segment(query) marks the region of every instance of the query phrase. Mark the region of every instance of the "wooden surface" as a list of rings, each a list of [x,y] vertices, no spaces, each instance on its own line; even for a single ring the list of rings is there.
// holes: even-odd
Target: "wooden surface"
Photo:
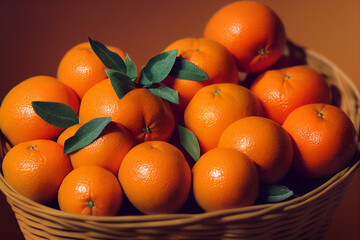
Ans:
[[[152,56],[163,49],[174,40],[185,37],[200,37],[206,22],[215,11],[226,4],[232,2],[228,0],[196,0],[170,1],[166,0],[100,1],[20,1],[0,0],[0,80],[1,84],[0,93],[0,100],[18,82],[35,75],[45,75],[56,76],[57,65],[67,49],[78,43],[86,41],[88,36],[107,44],[115,45],[128,52],[137,65],[141,66]],[[341,68],[354,82],[357,88],[360,89],[360,0],[286,0],[261,0],[277,12],[284,23],[288,38],[297,43],[313,50],[325,56]],[[334,217],[333,221],[326,235],[324,240],[351,240],[360,239],[360,174],[357,174]],[[3,195],[0,193],[0,239],[22,239],[16,220]]]

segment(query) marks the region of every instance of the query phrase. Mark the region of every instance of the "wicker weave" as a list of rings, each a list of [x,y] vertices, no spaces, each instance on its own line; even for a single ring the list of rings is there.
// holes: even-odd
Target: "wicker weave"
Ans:
[[[330,224],[332,217],[340,202],[360,163],[356,154],[350,166],[340,172],[328,180],[321,182],[318,187],[303,195],[284,202],[272,204],[260,204],[249,207],[205,213],[153,215],[137,215],[106,217],[84,216],[66,213],[59,210],[38,204],[24,197],[11,187],[0,173],[0,189],[5,195],[14,212],[25,239],[321,239]],[[332,86],[333,96],[337,98],[335,103],[345,111],[355,124],[356,130],[359,136],[359,124],[358,107],[360,95],[348,77],[337,67],[323,57],[309,50],[303,51],[307,64],[323,74],[328,82]],[[2,158],[9,147],[2,137],[1,142],[2,146],[1,153]]]

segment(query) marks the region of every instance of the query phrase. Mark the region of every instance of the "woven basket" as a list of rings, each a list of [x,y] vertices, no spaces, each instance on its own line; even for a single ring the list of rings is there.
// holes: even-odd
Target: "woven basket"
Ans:
[[[0,189],[5,195],[14,212],[25,239],[288,239],[321,239],[329,226],[333,215],[343,197],[345,191],[359,167],[359,159],[357,154],[349,166],[329,179],[311,182],[307,185],[313,186],[305,192],[296,193],[300,196],[283,202],[272,204],[259,204],[249,207],[218,211],[209,213],[186,213],[155,215],[132,215],[109,217],[84,216],[67,213],[51,207],[41,205],[32,201],[21,195],[6,182],[1,172],[0,175]],[[359,122],[358,107],[360,95],[351,81],[341,70],[328,60],[313,51],[295,48],[297,57],[302,56],[307,64],[323,74],[331,87],[335,104],[341,107],[353,121],[359,136]],[[6,141],[2,138],[1,160],[9,147]],[[306,180],[300,178],[295,181],[298,185],[306,185]]]

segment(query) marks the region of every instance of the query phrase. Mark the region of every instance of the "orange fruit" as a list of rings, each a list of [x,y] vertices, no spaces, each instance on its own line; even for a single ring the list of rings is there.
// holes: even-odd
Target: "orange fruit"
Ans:
[[[188,105],[185,111],[184,116],[185,126],[197,136],[202,154],[213,148],[217,147],[220,136],[227,126],[236,121],[244,117],[256,115],[258,116],[262,114],[262,110],[259,102],[247,88],[231,83],[223,83],[221,84],[215,84],[204,87],[197,92]]]
[[[193,190],[196,201],[202,209],[208,212],[213,211],[234,208],[249,206],[254,204],[259,192],[259,179],[257,170],[255,164],[244,154],[232,148],[214,148],[201,156],[192,169],[193,179]]]
[[[111,216],[116,215],[122,205],[123,195],[120,185],[116,177],[112,173],[105,169],[97,166],[87,165],[89,166],[83,166],[73,170],[66,176],[61,185],[59,190],[58,197],[59,206],[62,211],[84,215],[105,216]]]
[[[321,178],[328,177],[343,169],[348,165],[355,153],[357,145],[356,132],[353,124],[349,117],[339,108],[331,105],[321,104],[309,104],[300,107],[291,112],[284,122],[283,127],[291,136],[294,144],[294,152],[293,167],[299,173],[305,176],[313,178]]]
[[[307,66],[302,65],[276,70],[269,70],[260,75],[251,86],[250,90],[260,101],[264,111],[264,115],[281,125],[289,114],[291,112],[298,107],[306,104],[315,103],[330,103],[331,94],[330,93],[330,89],[323,77],[313,69]]]
[[[261,71],[269,67],[279,59],[285,47],[286,37],[283,23],[273,10],[261,3],[253,1],[236,1],[225,6],[216,12],[207,23],[204,32],[204,37],[215,40],[222,44],[230,51],[237,61],[238,70],[249,73]]]
[[[57,78],[62,82],[74,89],[80,99],[82,98],[88,89],[89,89],[98,82],[107,78],[108,78],[104,70],[106,67],[97,56],[92,49],[89,42],[85,42],[79,44],[68,50],[61,60],[58,67],[57,74]],[[125,60],[126,55],[121,49],[111,46],[107,46],[108,49],[118,54],[121,58]]]
[[[105,128],[99,137],[89,145],[83,148],[69,154],[70,158],[73,168],[77,168],[86,165],[94,165],[102,167],[117,175],[120,166],[123,159],[127,153],[135,144],[135,140],[128,130],[120,124],[114,122],[110,122]],[[83,124],[77,124],[67,129],[59,136],[58,143],[63,146],[65,140],[74,135],[77,130]]]
[[[14,145],[21,142],[39,139],[55,139],[60,134],[63,129],[54,126],[46,122],[36,114],[31,105],[32,101],[41,101],[58,102],[63,103],[69,106],[76,112],[78,113],[79,103],[75,93],[71,88],[51,77],[45,76],[36,76],[23,81],[11,89],[3,99],[0,110],[0,126],[1,130],[10,142]]]
[[[42,204],[48,203],[56,199],[59,187],[64,178],[72,169],[68,155],[63,155],[63,148],[54,141],[42,139],[19,143],[9,150],[3,159],[2,168],[4,177],[9,184],[15,188],[18,192],[32,200]]]
[[[213,40],[202,38],[183,38],[172,43],[164,50],[166,51],[178,49],[178,56],[180,56],[197,66],[207,73],[209,79],[204,81],[192,81],[179,79],[169,76],[161,83],[177,91],[178,90],[180,105],[172,104],[175,113],[178,118],[182,117],[183,112],[186,106],[198,90],[204,86],[210,85],[216,83],[233,83],[237,84],[239,80],[238,78],[238,74],[235,60],[225,47]]]
[[[131,203],[140,211],[146,214],[174,213],[182,207],[188,197],[191,185],[191,171],[181,151],[169,143],[161,141],[149,141],[140,144],[131,149],[128,154],[124,158],[119,170],[118,177],[124,192]]]
[[[147,89],[140,88],[131,90],[120,100],[117,96],[113,88],[109,79],[107,79],[98,83],[87,92],[81,102],[79,113],[80,121],[85,122],[97,117],[104,117],[102,116],[112,117],[112,121],[118,122],[127,128],[132,134],[138,142],[153,140],[160,140],[167,141],[170,139],[174,129],[175,124],[174,115],[167,101],[155,96]]]
[[[293,148],[290,136],[280,125],[269,119],[261,117],[252,116],[238,120],[227,127],[222,134],[219,141],[219,147],[227,147],[234,148],[246,154],[256,164],[259,174],[260,183],[271,184],[279,182],[288,172],[291,166],[293,155]]]

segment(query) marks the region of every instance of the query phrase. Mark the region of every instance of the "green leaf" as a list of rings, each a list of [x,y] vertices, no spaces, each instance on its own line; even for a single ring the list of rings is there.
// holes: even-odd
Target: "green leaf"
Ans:
[[[111,121],[111,117],[100,117],[91,120],[80,127],[75,134],[75,135],[67,139],[64,144],[64,154],[67,154],[75,151],[87,146],[93,142],[95,140],[96,140],[103,130]]]
[[[126,66],[127,72],[126,70],[127,75],[133,80],[136,79],[137,75],[137,68],[133,61],[130,58],[128,54],[126,54],[125,64]]]
[[[146,74],[146,72],[142,71],[145,69],[142,69],[140,73],[139,82],[141,84],[145,86],[149,86],[153,84],[153,83],[150,79]]]
[[[125,74],[122,73],[116,70],[110,69],[105,69],[105,71],[111,82],[112,86],[116,93],[119,99],[122,99],[129,90],[129,87],[135,87],[135,84],[133,80]]]
[[[196,162],[200,157],[200,147],[197,139],[193,132],[186,128],[176,123],[179,136],[180,143],[184,148],[190,155]]]
[[[201,81],[208,80],[209,78],[207,74],[200,68],[194,64],[185,59],[181,57],[177,57],[174,65],[172,71],[171,69],[170,75],[176,78],[182,79],[184,80]]]
[[[71,126],[79,123],[79,119],[76,113],[72,108],[65,104],[56,102],[33,101],[32,106],[36,114],[38,115],[44,120],[50,124],[57,127],[62,128],[67,128]]]
[[[111,77],[122,82],[124,84],[131,87],[136,87],[135,81],[131,79],[128,75],[121,72],[117,70],[109,69],[105,69],[105,71],[107,75],[109,78]]]
[[[281,185],[271,185],[263,184],[261,185],[260,186],[259,199],[266,202],[267,203],[274,203],[283,201],[294,195],[293,191],[289,189],[285,186]]]
[[[173,50],[167,51],[156,55],[150,59],[142,70],[144,73],[147,79],[152,83],[158,83],[164,80],[169,74],[174,65],[178,51],[177,49]]]
[[[153,87],[149,88],[152,94],[163,99],[176,104],[179,104],[179,99],[178,92],[168,87],[164,86],[156,86],[158,87]]]
[[[94,52],[99,58],[107,68],[117,70],[121,72],[126,73],[127,68],[124,61],[123,60],[117,53],[113,52],[110,50],[103,44],[88,37],[91,47]]]

